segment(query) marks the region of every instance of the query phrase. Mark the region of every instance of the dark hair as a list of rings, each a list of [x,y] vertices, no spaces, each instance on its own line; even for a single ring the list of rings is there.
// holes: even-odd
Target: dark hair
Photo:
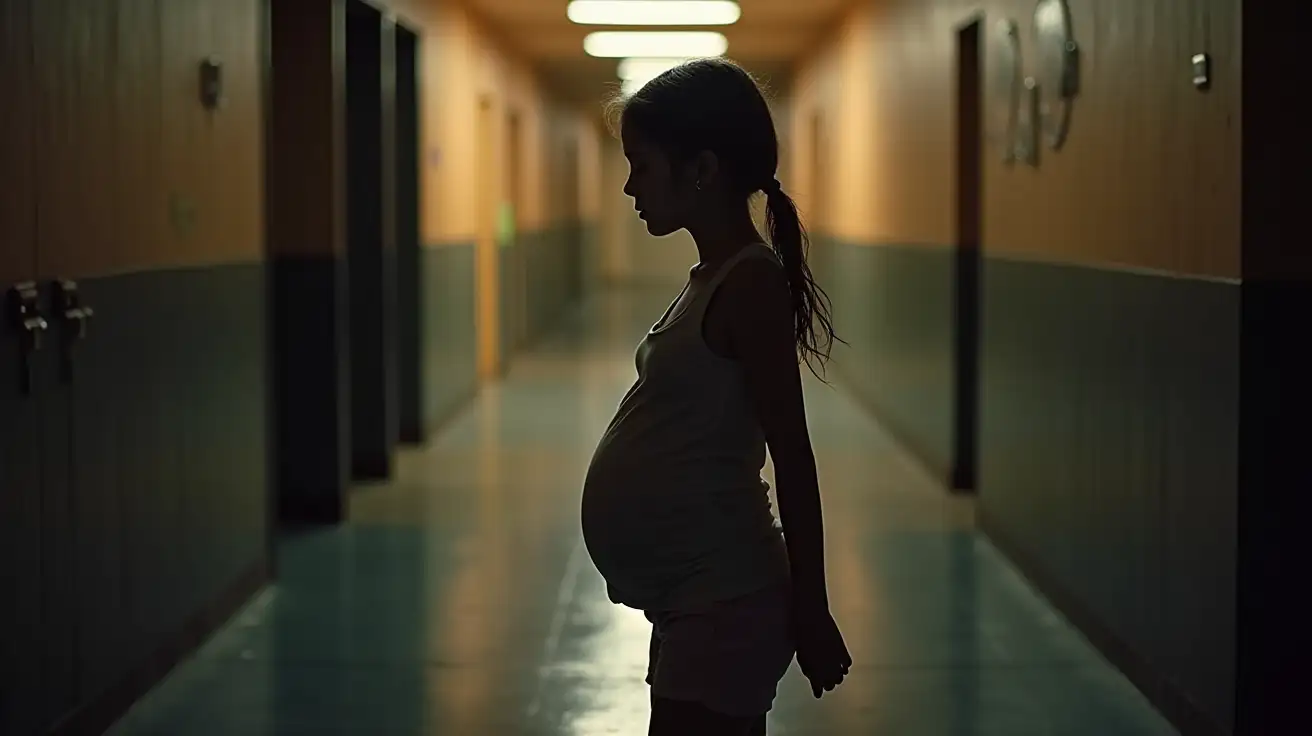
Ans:
[[[758,191],[766,193],[766,219],[770,243],[785,268],[791,292],[796,342],[800,357],[818,377],[817,364],[823,367],[835,339],[829,298],[816,282],[807,263],[809,239],[793,200],[780,188],[776,176],[779,159],[778,141],[770,109],[758,84],[746,70],[724,58],[696,59],[663,72],[631,96],[615,98],[610,107],[612,122],[617,116],[620,127],[634,125],[644,138],[676,157],[691,157],[705,150],[715,154],[732,193],[740,193],[745,201]]]

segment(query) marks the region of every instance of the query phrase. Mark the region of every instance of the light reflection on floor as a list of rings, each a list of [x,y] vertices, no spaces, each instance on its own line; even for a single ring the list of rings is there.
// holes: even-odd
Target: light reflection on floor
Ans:
[[[674,294],[612,294],[590,302],[514,366],[505,382],[490,387],[424,449],[402,453],[390,484],[360,488],[353,497],[350,525],[287,539],[280,550],[280,579],[120,723],[114,736],[332,736],[588,736],[645,734],[650,699],[644,679],[651,627],[640,613],[613,605],[580,544],[577,497],[589,454],[633,375],[633,345]],[[769,724],[773,736],[1161,736],[1174,732],[974,531],[971,504],[948,496],[844,393],[811,382],[806,395],[824,495],[831,600],[857,664],[846,684],[817,702],[795,667],[784,681]]]

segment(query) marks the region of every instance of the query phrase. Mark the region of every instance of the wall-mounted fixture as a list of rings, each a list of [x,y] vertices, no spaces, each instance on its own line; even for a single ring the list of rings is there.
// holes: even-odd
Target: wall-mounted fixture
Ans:
[[[993,58],[990,66],[988,116],[989,123],[988,136],[990,143],[1001,151],[1003,163],[1012,163],[1015,159],[1016,128],[1023,83],[1018,23],[1011,19],[1003,19],[992,25],[988,45],[988,52]]]
[[[1203,91],[1210,89],[1211,85],[1211,60],[1210,55],[1204,53],[1194,54],[1191,60],[1192,76],[1192,82],[1196,89]]]
[[[203,60],[200,65],[200,96],[202,104],[207,110],[216,110],[222,107],[224,99],[222,72],[222,62],[212,57]]]
[[[739,21],[741,13],[738,3],[731,0],[574,0],[567,6],[567,17],[574,23],[586,25],[643,26],[655,25],[668,26],[729,25]]]
[[[27,396],[33,393],[33,354],[41,349],[43,335],[48,330],[48,324],[41,312],[41,294],[36,282],[22,282],[11,287],[7,296],[7,316],[11,326],[20,336],[19,355],[20,363],[19,378],[22,395]]]
[[[1040,132],[1042,121],[1040,106],[1040,91],[1038,81],[1032,77],[1025,77],[1020,94],[1013,146],[1013,157],[1015,162],[1031,166],[1037,166],[1039,162]]]
[[[600,31],[589,34],[584,40],[584,50],[589,56],[606,58],[647,57],[667,58],[680,57],[713,57],[723,55],[729,46],[727,40],[722,33],[706,31],[649,32],[636,31]]]
[[[72,383],[74,379],[74,360],[73,351],[74,345],[87,338],[89,322],[96,312],[84,303],[77,282],[60,279],[53,282],[55,310],[61,323],[62,338],[61,365],[61,378],[66,383]]]
[[[1073,101],[1079,92],[1079,48],[1074,38],[1068,0],[1038,0],[1034,13],[1034,42],[1036,46],[1035,64],[1040,96],[1039,121],[1046,144],[1054,150],[1061,148],[1065,141],[1070,127]]]

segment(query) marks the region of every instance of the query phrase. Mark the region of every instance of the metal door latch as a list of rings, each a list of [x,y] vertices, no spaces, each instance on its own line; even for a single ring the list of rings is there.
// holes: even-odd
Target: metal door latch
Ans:
[[[54,303],[60,315],[62,340],[61,361],[61,379],[67,383],[73,380],[73,347],[76,342],[86,338],[90,319],[94,316],[94,310],[83,304],[77,283],[70,280],[55,280],[54,285]]]
[[[20,343],[20,389],[23,395],[31,395],[33,389],[32,372],[32,355],[41,349],[43,336],[48,328],[48,323],[40,311],[40,292],[35,282],[22,282],[12,286],[8,294],[7,307],[11,326],[19,333]]]

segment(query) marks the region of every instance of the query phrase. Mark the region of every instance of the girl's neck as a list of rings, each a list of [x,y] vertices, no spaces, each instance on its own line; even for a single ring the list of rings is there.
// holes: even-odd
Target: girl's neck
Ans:
[[[761,237],[751,217],[750,211],[745,206],[740,212],[732,215],[707,218],[706,222],[688,228],[697,247],[699,259],[699,272],[712,270],[729,259],[739,250],[750,243],[761,242]]]

